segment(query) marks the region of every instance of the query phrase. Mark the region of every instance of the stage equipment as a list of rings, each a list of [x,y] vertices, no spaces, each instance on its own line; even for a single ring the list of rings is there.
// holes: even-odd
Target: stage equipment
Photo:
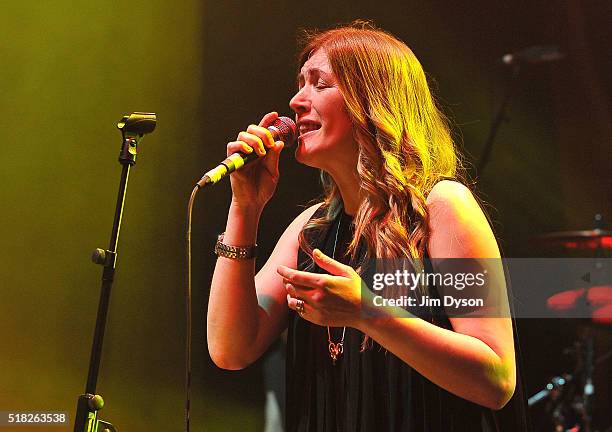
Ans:
[[[593,271],[588,273],[582,278],[587,285],[585,287],[559,292],[547,298],[547,307],[551,310],[563,313],[567,316],[589,317],[580,321],[579,338],[574,343],[574,348],[565,350],[574,354],[575,367],[574,371],[552,379],[545,388],[528,399],[530,407],[546,399],[549,421],[557,430],[583,432],[592,432],[593,415],[593,399],[596,387],[593,379],[595,366],[602,363],[612,355],[612,351],[595,358],[595,348],[594,325],[612,325],[612,285],[591,285],[591,274],[596,275],[603,265],[597,261],[604,257],[604,251],[612,248],[612,232],[604,230],[604,221],[601,214],[596,214],[594,220],[594,229],[588,230],[554,232],[541,235],[531,240],[533,244],[542,247],[560,249],[567,251],[575,250],[592,252],[595,259]]]
[[[544,234],[535,238],[533,242],[542,246],[569,249],[567,250],[576,249],[591,250],[595,251],[599,249],[612,249],[612,231],[600,229],[595,229],[591,230],[565,231]]]
[[[512,68],[506,91],[498,110],[492,121],[490,128],[480,159],[477,164],[477,175],[482,176],[489,159],[497,132],[503,121],[507,120],[506,113],[508,107],[512,96],[517,87],[522,64],[536,64],[554,62],[562,59],[566,56],[560,51],[558,46],[533,46],[511,54],[507,54],[502,57],[502,63]]]
[[[85,393],[79,396],[78,400],[74,426],[74,432],[116,432],[116,428],[111,423],[98,419],[98,411],[105,405],[102,397],[96,394],[96,387],[102,350],[103,341],[112,285],[117,261],[117,248],[122,216],[130,169],[136,162],[138,146],[144,135],[153,132],[156,126],[156,117],[154,113],[135,112],[127,116],[124,116],[117,125],[122,134],[122,142],[119,154],[119,162],[122,166],[119,188],[110,242],[108,249],[97,248],[92,255],[92,262],[103,266],[101,290],[90,360]]]

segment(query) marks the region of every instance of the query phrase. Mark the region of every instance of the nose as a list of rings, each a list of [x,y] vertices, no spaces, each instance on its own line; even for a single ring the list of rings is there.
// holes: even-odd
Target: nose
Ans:
[[[310,108],[310,101],[307,94],[305,90],[307,86],[303,86],[291,99],[289,105],[292,110],[297,114],[301,114],[307,112]]]

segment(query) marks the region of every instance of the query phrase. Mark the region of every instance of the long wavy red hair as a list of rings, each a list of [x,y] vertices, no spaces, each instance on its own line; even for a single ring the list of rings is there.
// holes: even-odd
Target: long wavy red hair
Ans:
[[[426,195],[441,178],[456,178],[460,161],[451,137],[448,122],[431,94],[423,68],[408,46],[387,32],[376,28],[368,22],[358,21],[349,25],[321,32],[307,32],[299,59],[299,70],[314,51],[323,50],[326,54],[353,124],[353,133],[359,149],[357,169],[364,198],[354,218],[355,234],[347,252],[355,258],[360,240],[365,239],[367,252],[363,260],[374,258],[423,257],[429,233]],[[324,216],[310,220],[300,234],[300,246],[310,254],[312,247],[307,239],[313,233],[328,226],[341,210],[342,203],[339,191],[331,176],[322,171],[321,175],[324,191]]]

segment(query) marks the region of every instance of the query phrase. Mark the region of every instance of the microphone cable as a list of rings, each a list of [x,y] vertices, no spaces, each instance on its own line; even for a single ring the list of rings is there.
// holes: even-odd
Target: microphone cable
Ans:
[[[185,432],[190,432],[190,414],[191,392],[192,348],[192,268],[191,245],[191,237],[192,211],[195,198],[200,186],[195,186],[191,194],[188,205],[187,226],[186,236],[187,278],[185,302],[186,322],[185,365],[185,397],[184,428]]]

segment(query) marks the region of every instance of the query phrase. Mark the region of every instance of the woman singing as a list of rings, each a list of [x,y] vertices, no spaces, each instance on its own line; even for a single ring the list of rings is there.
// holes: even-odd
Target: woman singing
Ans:
[[[208,348],[213,361],[223,369],[242,369],[258,359],[287,327],[287,432],[302,431],[523,431],[526,425],[510,404],[517,382],[512,322],[509,317],[476,317],[408,318],[382,310],[373,316],[362,313],[362,263],[372,258],[500,258],[499,250],[488,221],[468,188],[457,181],[458,159],[447,125],[430,92],[423,69],[411,50],[396,38],[367,24],[360,23],[310,35],[300,57],[297,92],[290,102],[299,130],[296,161],[320,170],[325,194],[321,202],[305,210],[288,226],[262,269],[255,275],[254,249],[260,215],[274,192],[279,178],[278,159],[284,143],[274,141],[266,127],[277,118],[276,112],[265,115],[258,126],[252,125],[226,146],[228,155],[238,151],[270,155],[231,175],[232,197],[225,233],[220,238],[208,309]],[[231,245],[241,258],[232,258],[222,245]],[[506,300],[505,284],[492,287]]]

